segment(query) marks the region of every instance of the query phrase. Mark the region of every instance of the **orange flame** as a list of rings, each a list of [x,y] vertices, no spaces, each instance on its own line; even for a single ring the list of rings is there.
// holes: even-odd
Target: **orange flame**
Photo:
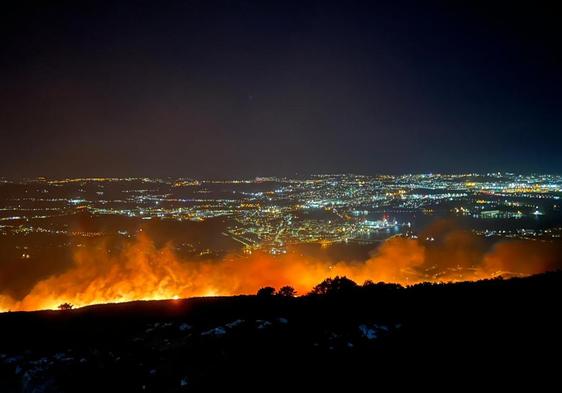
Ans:
[[[110,255],[103,244],[97,247],[79,249],[74,256],[75,265],[67,271],[38,282],[24,298],[19,300],[0,294],[0,310],[25,310],[52,309],[63,303],[71,303],[77,307],[100,303],[181,298],[199,296],[250,294],[265,286],[279,287],[290,284],[301,294],[306,293],[325,278],[344,275],[359,283],[369,280],[411,284],[424,281],[453,281],[478,279],[493,276],[505,271],[522,274],[532,274],[555,268],[559,260],[559,248],[542,244],[519,241],[497,243],[489,252],[482,251],[475,243],[474,238],[461,232],[451,232],[440,245],[431,245],[415,240],[403,238],[393,238],[386,241],[365,261],[331,263],[308,256],[304,256],[291,249],[286,255],[274,256],[260,252],[247,256],[230,255],[219,261],[183,260],[176,255],[171,246],[159,248],[146,236],[141,236],[116,255]]]

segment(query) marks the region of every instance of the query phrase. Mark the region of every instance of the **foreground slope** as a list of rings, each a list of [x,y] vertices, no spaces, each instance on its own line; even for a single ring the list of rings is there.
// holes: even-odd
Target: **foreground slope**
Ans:
[[[425,284],[404,288],[395,285],[379,284],[331,291],[327,294],[294,298],[274,296],[246,296],[146,302],[92,306],[76,310],[0,314],[0,392],[149,392],[287,390],[347,390],[357,386],[371,388],[383,383],[440,385],[445,379],[465,383],[516,381],[522,379],[547,381],[556,379],[557,360],[561,348],[559,312],[562,287],[562,273],[556,272],[524,278],[448,284]]]

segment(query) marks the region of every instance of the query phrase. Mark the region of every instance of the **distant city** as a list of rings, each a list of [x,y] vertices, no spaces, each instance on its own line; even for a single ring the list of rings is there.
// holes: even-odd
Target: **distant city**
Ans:
[[[0,179],[0,236],[9,243],[14,256],[27,260],[46,248],[82,247],[88,238],[132,238],[144,230],[166,233],[166,237],[175,240],[177,250],[186,254],[212,257],[234,250],[250,254],[258,249],[273,254],[283,254],[289,245],[315,243],[323,247],[337,243],[372,244],[396,235],[430,242],[437,240],[432,236],[424,236],[424,228],[438,218],[450,218],[479,236],[492,239],[507,238],[552,241],[562,236],[562,176],[541,174],[525,175],[498,172],[482,174],[420,174],[367,176],[348,174],[324,174],[298,178],[264,177],[234,180],[214,180],[182,178],[82,178],[56,179],[40,178],[20,180]]]

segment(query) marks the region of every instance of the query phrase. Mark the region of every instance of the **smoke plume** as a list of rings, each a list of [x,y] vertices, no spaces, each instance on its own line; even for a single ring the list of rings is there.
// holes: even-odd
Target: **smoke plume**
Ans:
[[[25,296],[19,299],[0,293],[0,310],[31,310],[56,308],[59,304],[68,302],[78,307],[96,303],[119,302],[136,300],[165,299],[199,296],[250,294],[265,286],[281,287],[288,284],[304,295],[325,278],[344,275],[359,283],[369,280],[400,283],[405,285],[426,281],[434,282],[472,280],[502,275],[527,275],[559,268],[562,252],[560,244],[528,241],[501,241],[489,247],[469,232],[448,228],[440,233],[438,239],[432,242],[396,237],[387,240],[374,250],[367,260],[332,262],[301,254],[290,247],[287,254],[276,256],[260,251],[248,256],[231,254],[219,260],[188,260],[178,257],[171,245],[158,246],[146,235],[140,236],[118,253],[110,253],[104,242],[92,247],[80,248],[74,255],[72,268],[37,282]]]

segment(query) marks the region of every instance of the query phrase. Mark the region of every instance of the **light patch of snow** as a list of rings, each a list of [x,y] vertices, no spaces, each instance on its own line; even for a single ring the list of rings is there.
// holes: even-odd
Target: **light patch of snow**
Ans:
[[[378,336],[376,330],[372,328],[365,324],[362,324],[358,326],[358,327],[362,335],[366,338],[370,340],[373,340],[378,338]]]
[[[231,329],[241,326],[245,321],[246,320],[239,319],[234,321],[233,321],[226,324],[225,326]]]
[[[261,320],[256,320],[258,330],[259,329],[264,329],[271,326],[273,324],[269,321]]]
[[[210,335],[217,336],[221,336],[226,334],[226,330],[222,327],[217,327],[201,333],[202,336],[206,336]]]
[[[23,358],[23,356],[19,355],[15,355],[17,356],[12,356],[7,358],[5,361],[5,363],[10,364],[14,364],[22,360]]]
[[[64,360],[62,359],[66,358],[66,354],[63,352],[59,352],[54,355],[54,357],[55,359],[61,361],[59,360]]]

